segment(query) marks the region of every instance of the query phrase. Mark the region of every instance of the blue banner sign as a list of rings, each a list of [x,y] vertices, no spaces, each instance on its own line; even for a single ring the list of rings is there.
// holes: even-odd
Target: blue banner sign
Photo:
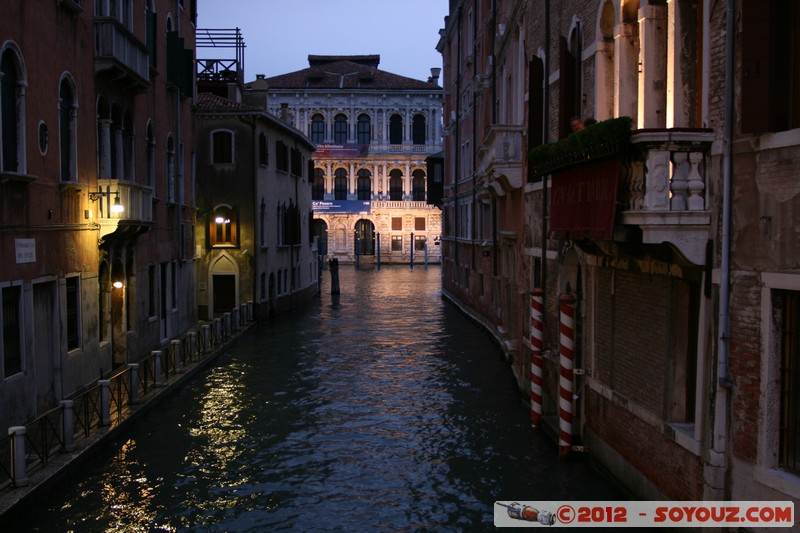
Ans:
[[[312,209],[314,213],[319,214],[369,214],[371,209],[370,201],[352,200],[323,200],[321,201],[312,201]]]

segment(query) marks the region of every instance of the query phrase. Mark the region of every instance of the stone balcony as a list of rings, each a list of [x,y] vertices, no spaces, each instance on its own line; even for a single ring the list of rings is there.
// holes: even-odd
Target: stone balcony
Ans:
[[[117,19],[112,17],[94,17],[95,37],[95,68],[96,72],[109,71],[118,71],[131,86],[143,89],[149,86],[149,57],[147,47]]]
[[[151,188],[138,184],[121,180],[111,179],[98,179],[98,190],[89,194],[97,199],[97,214],[95,218],[100,227],[100,238],[105,239],[115,236],[119,237],[131,234],[138,234],[147,230],[153,223],[153,192]],[[124,210],[120,212],[113,212],[112,207],[117,197]]]
[[[707,182],[710,151],[715,134],[713,130],[685,128],[630,130],[630,119],[625,117],[604,121],[557,142],[535,147],[529,154],[529,175],[535,177],[551,175],[553,189],[551,203],[556,197],[556,188],[563,179],[572,179],[574,196],[558,196],[559,208],[566,206],[572,210],[561,223],[561,234],[569,232],[572,238],[583,238],[581,223],[591,219],[596,210],[609,210],[609,199],[615,202],[614,210],[608,211],[613,231],[595,240],[617,240],[626,240],[630,235],[629,228],[636,226],[641,232],[641,242],[645,244],[671,243],[688,261],[698,265],[704,264],[711,221]],[[608,166],[607,161],[619,160],[619,167]],[[616,188],[616,199],[606,194]],[[612,181],[600,181],[605,173]],[[591,202],[602,195],[603,202]],[[551,209],[552,221],[556,211]],[[612,174],[607,174],[609,168],[614,169]]]
[[[707,183],[710,149],[715,136],[713,130],[703,129],[665,129],[661,130],[634,130],[630,138],[632,149],[641,154],[641,161],[635,161],[628,172],[623,172],[620,180],[619,199],[621,206],[621,224],[638,226],[641,230],[643,243],[672,243],[687,259],[696,264],[705,264],[705,250],[711,219],[707,195],[708,190]]]
[[[520,189],[523,185],[522,127],[515,125],[491,125],[477,154],[477,173],[486,177],[488,186],[495,195],[502,196],[511,191]]]

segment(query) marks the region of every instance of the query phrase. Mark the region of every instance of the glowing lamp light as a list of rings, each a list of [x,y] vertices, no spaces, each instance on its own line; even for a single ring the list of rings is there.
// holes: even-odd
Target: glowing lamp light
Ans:
[[[114,201],[112,205],[111,206],[110,211],[113,213],[120,213],[124,212],[124,208],[120,201],[119,196],[115,195]]]
[[[120,289],[124,287],[124,285],[122,281],[118,280],[112,283],[112,286],[116,289]]]

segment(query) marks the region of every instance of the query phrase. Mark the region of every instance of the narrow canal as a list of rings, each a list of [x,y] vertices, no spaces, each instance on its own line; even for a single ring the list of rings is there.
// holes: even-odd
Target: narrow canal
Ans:
[[[168,399],[98,457],[95,464],[72,476],[18,521],[24,531],[412,531],[472,531],[492,528],[494,501],[580,500],[611,500],[623,497],[580,456],[559,460],[555,444],[529,426],[529,413],[515,388],[512,373],[489,336],[441,298],[440,269],[388,267],[357,271],[346,265],[340,269],[341,296],[330,296],[329,273],[325,271],[320,298],[295,315],[253,329],[193,381]]]

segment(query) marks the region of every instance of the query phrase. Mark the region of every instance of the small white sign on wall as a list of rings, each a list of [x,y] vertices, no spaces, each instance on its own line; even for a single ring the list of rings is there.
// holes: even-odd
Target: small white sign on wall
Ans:
[[[15,239],[16,264],[29,263],[36,263],[36,246],[35,239]]]

